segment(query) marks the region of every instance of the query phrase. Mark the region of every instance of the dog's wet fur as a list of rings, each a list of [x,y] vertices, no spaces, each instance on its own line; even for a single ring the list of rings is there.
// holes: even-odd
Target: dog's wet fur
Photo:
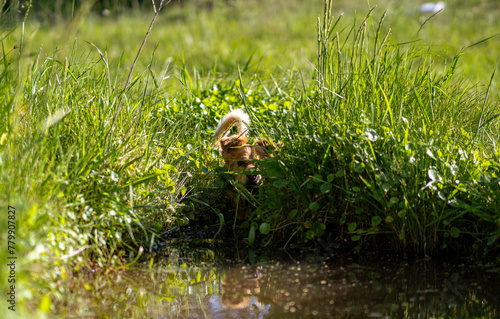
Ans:
[[[236,181],[241,184],[247,186],[257,186],[261,183],[262,177],[257,174],[257,170],[256,161],[266,157],[267,147],[267,142],[263,141],[256,141],[254,145],[249,145],[246,137],[231,136],[221,139],[221,154],[228,170],[235,172],[242,171],[254,172],[256,174],[235,174]]]
[[[216,128],[214,140],[224,161],[225,166],[229,171],[236,172],[240,172],[244,171],[253,173],[247,174],[234,174],[234,180],[248,188],[254,188],[259,186],[262,181],[262,177],[258,172],[257,161],[264,159],[267,155],[267,151],[270,143],[265,139],[257,139],[254,144],[249,144],[248,133],[248,124],[250,120],[248,116],[243,110],[238,109],[229,113],[223,117]],[[234,125],[237,129],[237,133],[233,135],[229,135],[230,130]],[[242,202],[237,200],[234,203],[241,207]],[[238,217],[242,217],[239,212]]]

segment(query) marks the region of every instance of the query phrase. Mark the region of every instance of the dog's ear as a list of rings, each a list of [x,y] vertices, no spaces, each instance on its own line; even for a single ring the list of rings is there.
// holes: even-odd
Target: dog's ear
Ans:
[[[221,139],[220,141],[220,145],[222,150],[230,151],[232,147],[239,147],[245,145],[248,141],[249,140],[243,137],[231,136],[230,137],[226,137]]]
[[[267,139],[263,138],[265,139],[257,140],[256,143],[257,145],[264,148],[267,151],[269,149],[270,143]]]

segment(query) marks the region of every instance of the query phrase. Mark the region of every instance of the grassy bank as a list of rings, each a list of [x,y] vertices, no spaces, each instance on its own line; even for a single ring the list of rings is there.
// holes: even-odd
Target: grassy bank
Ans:
[[[265,8],[258,2],[208,10],[174,6],[159,17],[124,93],[126,76],[147,28],[143,12],[121,17],[115,24],[102,17],[88,15],[88,23],[33,27],[30,23],[2,35],[3,51],[0,66],[0,121],[1,209],[6,213],[9,206],[16,208],[16,255],[19,259],[20,301],[31,298],[27,282],[33,278],[34,263],[53,266],[48,276],[65,277],[61,266],[69,261],[75,269],[127,265],[150,256],[162,236],[187,224],[216,223],[234,224],[223,190],[224,176],[219,157],[211,142],[216,122],[231,109],[246,108],[252,119],[251,136],[264,136],[280,142],[279,148],[271,151],[273,157],[260,163],[267,181],[254,196],[241,189],[241,196],[247,196],[251,214],[234,232],[250,244],[323,248],[331,252],[341,247],[361,253],[366,249],[387,249],[415,253],[420,256],[459,251],[493,259],[499,248],[499,208],[498,94],[492,54],[499,41],[485,41],[493,32],[473,40],[450,37],[446,54],[440,47],[444,42],[437,30],[453,17],[438,14],[420,29],[422,17],[402,8],[385,13],[377,8],[370,16],[347,14],[337,21],[339,8],[333,8],[334,16],[323,15],[316,31],[317,16],[323,9],[321,1],[314,6],[277,2]],[[50,311],[53,298],[47,274],[38,268],[41,289],[39,311]],[[404,23],[397,13],[409,14],[411,23]],[[440,45],[430,47],[425,37],[431,37]],[[0,253],[3,265],[7,263],[7,250]],[[456,4],[446,10],[464,10]],[[6,224],[8,215],[2,213],[2,223]],[[10,235],[4,227],[3,239]],[[89,42],[74,41],[74,36]]]
[[[411,42],[404,45],[392,43],[389,34],[383,32],[384,16],[377,22],[368,17],[360,23],[342,29],[342,20],[326,15],[319,33],[319,70],[314,88],[294,104],[292,110],[278,126],[293,134],[281,134],[280,139],[288,150],[281,156],[280,173],[272,186],[283,189],[280,204],[274,207],[288,207],[279,216],[287,216],[281,220],[276,218],[275,209],[261,213],[261,218],[275,230],[294,221],[294,234],[304,240],[331,234],[339,243],[347,237],[359,245],[354,249],[359,250],[363,245],[398,248],[431,255],[437,250],[451,248],[455,250],[483,246],[483,253],[495,255],[498,232],[498,152],[496,148],[498,132],[498,103],[480,89],[468,86],[463,78],[455,74],[460,55],[455,56],[444,69],[436,65],[434,54],[428,49]],[[269,165],[273,175],[275,167]]]

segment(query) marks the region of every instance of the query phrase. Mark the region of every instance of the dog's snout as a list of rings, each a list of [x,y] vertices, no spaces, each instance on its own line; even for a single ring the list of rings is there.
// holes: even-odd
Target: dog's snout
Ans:
[[[261,176],[259,175],[248,175],[248,184],[251,185],[255,185],[259,184],[261,180]]]
[[[239,161],[238,160],[237,165],[241,167],[245,165],[245,161]]]

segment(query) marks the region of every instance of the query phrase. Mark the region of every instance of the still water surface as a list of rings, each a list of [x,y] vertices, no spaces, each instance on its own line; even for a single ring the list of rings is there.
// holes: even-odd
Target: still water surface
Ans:
[[[500,277],[498,269],[458,259],[452,261],[448,258],[419,260],[388,256],[382,257],[332,257],[320,259],[314,256],[304,257],[301,262],[291,257],[277,256],[278,251],[268,251],[267,256],[256,257],[244,251],[237,252],[247,263],[235,263],[221,257],[219,253],[206,247],[190,245],[188,250],[170,248],[163,260],[157,261],[151,270],[146,265],[128,270],[107,272],[101,271],[77,274],[76,282],[86,282],[85,289],[72,288],[73,293],[78,299],[78,305],[60,309],[60,314],[69,317],[146,318],[498,318],[500,314]]]

